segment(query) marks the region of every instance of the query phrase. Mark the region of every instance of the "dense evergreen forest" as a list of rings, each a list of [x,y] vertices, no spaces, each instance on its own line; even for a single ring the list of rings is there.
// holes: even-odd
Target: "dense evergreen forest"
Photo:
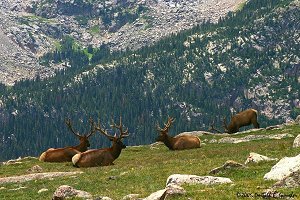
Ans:
[[[183,131],[207,130],[211,122],[215,120],[215,125],[221,127],[223,118],[250,107],[259,110],[259,120],[262,127],[284,122],[284,117],[269,117],[260,112],[268,103],[283,99],[286,104],[280,105],[272,110],[280,113],[281,108],[288,108],[290,117],[294,118],[300,114],[300,109],[292,103],[299,98],[299,79],[300,73],[299,56],[299,20],[300,16],[299,7],[293,5],[292,0],[251,0],[236,12],[228,14],[224,19],[220,19],[218,24],[204,23],[193,28],[163,39],[154,45],[145,47],[137,51],[111,52],[108,45],[103,45],[98,48],[84,48],[75,43],[71,37],[67,36],[60,42],[60,47],[44,56],[40,61],[45,65],[52,63],[66,63],[67,67],[63,70],[56,72],[56,76],[45,79],[38,77],[34,80],[22,80],[10,88],[0,84],[0,147],[1,151],[0,160],[28,155],[37,156],[44,150],[51,147],[60,147],[77,144],[76,138],[68,131],[64,122],[65,118],[71,118],[75,129],[82,133],[89,131],[88,118],[100,119],[105,126],[109,127],[110,119],[114,118],[116,122],[121,114],[123,118],[123,124],[129,128],[130,136],[125,142],[130,145],[148,144],[153,142],[157,135],[155,126],[158,121],[161,125],[168,115],[175,117],[176,121],[169,133],[173,135]],[[92,149],[110,145],[109,141],[98,134],[91,138]],[[251,95],[262,88],[268,88],[264,95]]]

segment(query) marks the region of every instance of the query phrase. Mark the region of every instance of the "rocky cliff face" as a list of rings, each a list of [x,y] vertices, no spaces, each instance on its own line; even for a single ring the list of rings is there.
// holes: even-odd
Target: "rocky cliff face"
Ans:
[[[92,45],[96,47],[104,43],[108,44],[112,50],[137,49],[145,45],[149,45],[163,37],[181,30],[190,28],[199,23],[209,20],[215,22],[229,11],[236,9],[238,5],[246,0],[202,0],[176,1],[160,0],[156,1],[134,0],[112,0],[104,1],[96,0],[91,3],[89,1],[81,0],[77,1],[71,0],[44,0],[40,1],[36,0],[1,0],[0,6],[0,82],[9,85],[13,85],[15,81],[22,79],[33,78],[38,75],[41,77],[53,75],[54,69],[60,66],[55,66],[47,67],[40,65],[38,60],[40,56],[54,48],[56,43],[65,35],[70,35],[75,38],[77,42],[84,46]]]

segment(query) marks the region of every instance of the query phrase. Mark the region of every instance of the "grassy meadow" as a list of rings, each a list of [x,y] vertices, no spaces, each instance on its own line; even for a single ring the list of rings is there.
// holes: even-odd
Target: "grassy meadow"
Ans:
[[[281,159],[286,156],[295,156],[299,154],[300,148],[292,148],[294,138],[280,139],[282,140],[267,139],[235,144],[221,144],[205,142],[205,145],[198,149],[179,151],[170,151],[163,145],[149,145],[133,147],[128,147],[122,151],[121,155],[114,163],[115,165],[111,166],[88,168],[74,168],[71,163],[45,163],[33,158],[23,159],[21,164],[5,165],[0,165],[0,178],[18,175],[28,174],[27,170],[36,164],[43,168],[43,172],[74,171],[83,171],[84,173],[73,176],[31,181],[23,183],[14,183],[0,184],[0,199],[20,199],[25,200],[33,199],[40,200],[51,199],[54,192],[60,185],[69,185],[79,190],[83,190],[92,194],[95,198],[101,196],[107,196],[113,199],[118,200],[129,194],[140,194],[141,198],[146,197],[156,191],[164,188],[168,177],[173,174],[192,174],[202,176],[208,175],[209,171],[224,164],[228,160],[233,160],[240,163],[244,163],[250,152],[254,152],[267,156]],[[190,199],[194,200],[199,199],[252,199],[239,197],[237,193],[259,194],[273,185],[276,181],[265,181],[263,177],[277,161],[258,163],[249,163],[247,168],[233,169],[228,170],[215,175],[229,178],[235,183],[229,184],[208,186],[200,185],[183,185],[186,191],[185,195],[167,198],[177,200]],[[270,130],[264,130],[248,133],[239,134],[231,137],[241,137],[256,134],[258,135],[288,133],[292,134],[296,137],[300,132],[300,125],[290,125],[282,129]],[[300,188],[277,188],[276,190],[287,195],[293,192],[300,200]],[[219,139],[226,136],[215,135],[203,135],[200,140],[205,141],[213,139]],[[48,191],[38,193],[39,190],[47,187]]]

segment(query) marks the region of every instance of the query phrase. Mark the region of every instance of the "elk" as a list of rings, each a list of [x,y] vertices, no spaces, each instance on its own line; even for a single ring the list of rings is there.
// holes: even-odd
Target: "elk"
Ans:
[[[39,158],[40,161],[49,162],[68,162],[72,161],[72,158],[75,154],[86,151],[90,145],[88,138],[96,132],[95,128],[95,124],[91,118],[90,117],[89,122],[91,126],[89,133],[82,135],[81,135],[77,132],[75,132],[72,126],[72,123],[70,119],[66,119],[65,123],[71,132],[78,138],[80,142],[79,145],[75,146],[70,146],[62,148],[51,148],[44,152],[43,152]]]
[[[257,121],[257,110],[252,109],[248,109],[246,110],[241,112],[231,117],[231,120],[229,124],[227,125],[225,116],[223,120],[225,132],[229,133],[229,134],[238,132],[240,127],[251,125],[252,123],[255,128],[259,128],[260,127],[258,122]]]
[[[117,125],[113,122],[114,123],[110,126],[113,128],[119,129],[120,134],[117,136],[116,132],[114,136],[109,135],[106,130],[101,127],[100,121],[99,120],[98,124],[95,129],[104,135],[111,141],[112,141],[112,145],[110,148],[106,148],[89,150],[85,152],[76,154],[72,159],[73,165],[73,166],[78,167],[90,167],[103,166],[114,165],[113,162],[118,158],[121,153],[122,149],[126,148],[122,141],[123,139],[124,138],[129,136],[128,131],[128,127],[125,132],[124,130],[123,132],[122,118],[120,116],[120,120],[119,125]]]
[[[170,150],[181,150],[188,149],[199,148],[201,142],[199,137],[192,135],[184,135],[173,137],[168,135],[168,132],[171,125],[175,120],[174,118],[168,117],[167,123],[166,123],[164,129],[160,128],[159,124],[157,122],[157,131],[159,132],[159,136],[156,139],[156,141],[160,141],[164,143]]]

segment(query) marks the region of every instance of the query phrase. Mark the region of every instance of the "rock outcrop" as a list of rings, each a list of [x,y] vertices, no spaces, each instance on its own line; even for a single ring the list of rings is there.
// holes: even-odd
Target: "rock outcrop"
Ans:
[[[277,182],[272,186],[274,187],[283,187],[292,188],[299,187],[300,185],[300,172],[298,171],[294,172],[293,172],[289,175],[283,179]]]
[[[214,175],[220,172],[222,172],[226,170],[237,168],[243,168],[247,167],[242,164],[232,160],[229,160],[225,162],[225,164],[210,171],[209,174]]]
[[[297,136],[294,141],[293,143],[293,147],[296,148],[300,147],[300,134],[298,135]]]
[[[272,158],[262,155],[252,152],[251,152],[247,159],[246,158],[245,165],[251,163],[257,163],[265,161],[274,161],[279,159],[276,158]]]
[[[300,154],[294,157],[285,157],[281,159],[278,163],[271,168],[270,172],[264,175],[264,179],[269,180],[282,180],[293,173],[300,170]]]
[[[21,183],[34,180],[44,179],[48,179],[58,177],[67,176],[71,176],[82,173],[84,172],[49,172],[47,173],[36,173],[25,175],[15,176],[0,178],[0,184],[13,183]]]
[[[176,174],[172,174],[174,175],[169,176],[166,183],[167,187],[169,185],[179,185],[179,186],[183,184],[195,184],[212,185],[217,184],[232,183],[232,181],[228,178],[221,177],[207,176],[188,175]]]
[[[52,199],[54,200],[58,200],[73,197],[83,198],[88,199],[86,198],[91,199],[92,197],[93,196],[89,193],[85,191],[77,190],[70,186],[66,185],[61,185],[63,186],[58,187],[54,193]]]

